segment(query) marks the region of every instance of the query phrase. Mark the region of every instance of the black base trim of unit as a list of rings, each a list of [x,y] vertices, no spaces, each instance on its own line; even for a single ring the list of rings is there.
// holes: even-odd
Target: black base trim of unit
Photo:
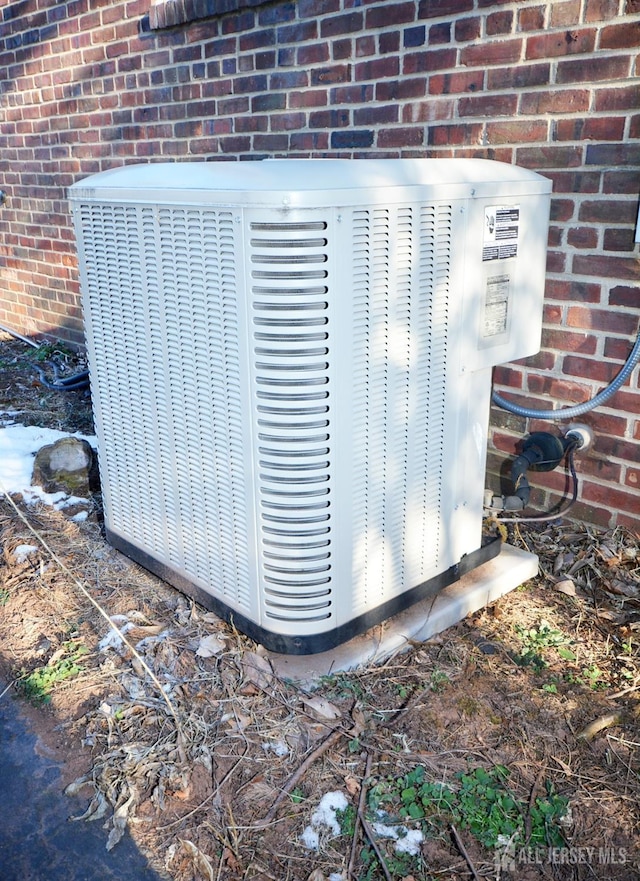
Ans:
[[[463,556],[460,562],[434,577],[340,626],[321,634],[296,637],[275,633],[263,628],[217,599],[194,583],[107,528],[106,536],[109,543],[124,554],[199,603],[272,652],[293,655],[317,654],[334,648],[420,601],[435,596],[446,587],[454,583],[469,572],[498,555],[501,547],[500,536],[493,538],[476,550]]]

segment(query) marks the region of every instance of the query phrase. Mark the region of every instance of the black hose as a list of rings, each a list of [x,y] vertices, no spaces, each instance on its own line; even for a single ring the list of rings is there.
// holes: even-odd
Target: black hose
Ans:
[[[575,467],[574,456],[575,451],[578,447],[577,441],[569,444],[566,450],[566,458],[573,484],[572,497],[565,507],[556,512],[543,515],[524,516],[516,514],[510,517],[492,517],[491,519],[501,522],[549,522],[557,519],[565,515],[568,510],[574,505],[577,500],[578,494],[578,480]]]
[[[40,383],[47,388],[56,391],[65,391],[84,390],[89,387],[89,370],[81,371],[68,377],[60,378],[59,369],[56,363],[52,363],[53,370],[55,378],[51,383],[46,377],[43,370],[39,367],[38,370]]]

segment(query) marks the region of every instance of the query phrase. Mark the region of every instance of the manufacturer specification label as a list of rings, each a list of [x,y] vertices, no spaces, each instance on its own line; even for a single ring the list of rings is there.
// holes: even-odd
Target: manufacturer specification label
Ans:
[[[490,278],[487,281],[482,333],[485,338],[504,334],[507,330],[510,282],[509,276],[503,275]]]
[[[483,246],[482,261],[491,261],[517,257],[520,229],[520,210],[519,206],[504,207],[498,206],[485,207],[484,218]]]

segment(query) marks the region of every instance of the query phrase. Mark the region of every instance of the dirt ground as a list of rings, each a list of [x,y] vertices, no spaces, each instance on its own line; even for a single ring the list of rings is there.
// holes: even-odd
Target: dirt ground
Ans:
[[[92,800],[86,816],[106,825],[114,848],[126,827],[161,875],[174,881],[329,881],[429,881],[470,878],[629,881],[640,877],[640,649],[640,537],[622,529],[606,532],[567,521],[509,527],[509,541],[540,555],[540,575],[493,605],[424,644],[416,644],[382,664],[326,677],[312,691],[276,677],[261,648],[109,547],[103,537],[98,496],[90,519],[78,524],[46,505],[27,506],[17,497],[0,501],[0,678],[23,699],[38,734],[63,761],[71,814],[77,813],[74,792]],[[34,350],[10,338],[0,338],[0,409],[17,422],[87,432],[92,424],[88,394],[51,392],[38,384]],[[48,351],[68,373],[84,366],[71,353]],[[38,549],[25,557],[14,551],[27,543]],[[120,627],[127,644],[110,627],[104,613]]]

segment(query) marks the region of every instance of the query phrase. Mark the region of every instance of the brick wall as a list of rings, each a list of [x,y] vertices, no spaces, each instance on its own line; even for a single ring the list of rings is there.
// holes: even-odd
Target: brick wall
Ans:
[[[73,181],[125,161],[247,159],[269,156],[479,156],[514,162],[548,175],[554,183],[543,345],[539,356],[496,370],[496,384],[508,395],[531,406],[565,405],[585,399],[606,384],[623,364],[640,321],[638,246],[632,241],[640,184],[640,0],[295,0],[159,0],[150,9],[150,0],[20,0],[5,5],[0,15],[0,186],[9,197],[0,214],[0,321],[29,333],[46,330],[70,340],[81,341],[76,262],[65,191]],[[640,391],[637,369],[628,384],[605,406],[583,418],[597,432],[594,450],[579,459],[583,491],[575,515],[601,525],[625,524],[640,529]],[[495,410],[490,470],[496,473],[523,431],[544,426]],[[539,479],[536,503],[548,507],[565,485],[562,473],[554,472]]]

